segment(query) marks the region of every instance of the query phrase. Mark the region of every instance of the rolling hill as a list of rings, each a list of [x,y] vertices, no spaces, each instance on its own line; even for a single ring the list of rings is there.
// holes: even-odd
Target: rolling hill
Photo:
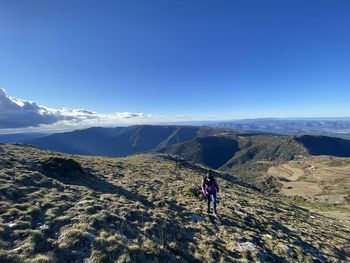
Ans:
[[[309,156],[327,155],[341,157],[350,157],[350,141],[348,140],[323,136],[313,136],[309,135],[297,136],[257,135],[251,136],[234,136],[226,134],[217,136],[197,138],[192,140],[173,145],[169,147],[158,150],[160,152],[183,156],[187,161],[197,162],[212,168],[219,169],[236,175],[265,191],[278,191],[279,185],[274,178],[268,175],[268,169],[272,166],[292,160],[302,159]],[[203,143],[207,141],[211,143]]]

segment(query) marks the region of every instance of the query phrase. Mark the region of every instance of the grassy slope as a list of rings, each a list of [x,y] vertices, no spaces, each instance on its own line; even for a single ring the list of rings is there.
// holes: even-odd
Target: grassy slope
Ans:
[[[159,151],[182,156],[187,160],[200,163],[213,168],[219,168],[224,171],[232,172],[241,178],[254,184],[261,189],[266,190],[277,189],[277,185],[272,177],[266,178],[268,168],[274,164],[295,159],[301,156],[308,156],[309,154],[305,148],[291,136],[277,136],[265,135],[243,136],[238,136],[229,133],[216,136],[208,136],[177,144],[160,150]]]
[[[161,152],[165,152],[171,154],[180,155],[187,160],[190,160],[194,162],[203,164],[209,167],[216,169],[224,165],[227,161],[231,159],[233,154],[239,150],[238,143],[236,139],[223,137],[224,136],[207,136],[205,137],[197,138],[188,142],[179,144],[158,150]]]
[[[222,174],[217,175],[221,188],[219,208],[220,220],[204,215],[205,203],[197,187],[206,169],[178,160],[173,160],[157,155],[140,155],[121,159],[74,156],[53,153],[32,148],[0,144],[0,262],[111,262],[213,262],[259,261],[278,262],[347,262],[350,257],[350,230],[334,220],[282,202],[276,198],[269,198],[229,176]],[[84,172],[67,179],[40,172],[40,163],[51,156],[59,156],[73,159],[81,164]]]
[[[294,196],[304,197],[296,199],[302,205],[338,218],[342,220],[347,220],[350,224],[350,158],[344,158],[325,156],[314,156],[295,161],[290,161],[270,168],[268,173],[275,177],[280,182],[281,186],[280,192],[284,195],[293,197]]]

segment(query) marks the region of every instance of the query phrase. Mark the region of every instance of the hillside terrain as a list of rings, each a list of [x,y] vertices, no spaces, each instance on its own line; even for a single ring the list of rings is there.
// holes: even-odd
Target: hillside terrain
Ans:
[[[276,178],[280,185],[280,193],[286,196],[295,197],[293,196],[303,197],[303,199],[299,199],[300,204],[328,215],[350,222],[350,158],[340,158],[328,156],[315,156],[296,161],[291,161],[275,166],[269,168],[268,173]]]
[[[295,136],[259,135],[246,136],[234,135],[227,133],[217,135],[210,138],[204,137],[180,143],[164,148],[157,150],[160,152],[183,156],[187,161],[198,162],[207,166],[225,171],[234,174],[258,187],[263,190],[270,191],[278,191],[278,184],[275,179],[268,174],[268,169],[271,167],[287,161],[302,159],[309,156],[328,155],[342,157],[350,157],[350,140],[321,136],[309,136],[311,135]],[[213,166],[213,160],[215,161]]]
[[[350,228],[340,221],[312,212],[291,204],[278,197],[268,197],[238,179],[223,172],[217,172],[216,176],[220,187],[218,210],[219,220],[205,213],[205,203],[199,188],[199,183],[207,170],[203,166],[192,164],[182,159],[163,154],[144,154],[121,158],[78,156],[56,153],[25,146],[2,144],[0,150],[0,262],[220,262],[348,262],[350,258]]]
[[[310,156],[327,155],[342,157],[350,157],[350,140],[323,136],[308,135],[296,136],[276,135],[197,126],[147,125],[135,125],[137,126],[110,128],[92,128],[57,134],[26,141],[27,144],[34,145],[44,149],[53,150],[73,154],[121,157],[139,153],[152,152],[158,152],[181,156],[188,161],[202,164],[214,169],[218,169],[233,174],[267,192],[277,192],[280,186],[275,177],[269,175],[267,170],[271,167],[287,161],[299,159]]]

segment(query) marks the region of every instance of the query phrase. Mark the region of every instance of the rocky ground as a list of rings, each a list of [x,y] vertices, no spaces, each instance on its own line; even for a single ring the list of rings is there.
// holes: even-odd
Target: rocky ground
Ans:
[[[122,158],[82,157],[55,153],[18,145],[0,145],[0,262],[348,262],[350,258],[350,229],[339,221],[287,203],[277,197],[269,197],[231,176],[221,173],[216,175],[221,188],[218,207],[219,220],[205,213],[205,203],[198,186],[207,169],[171,157],[157,154],[140,155]]]

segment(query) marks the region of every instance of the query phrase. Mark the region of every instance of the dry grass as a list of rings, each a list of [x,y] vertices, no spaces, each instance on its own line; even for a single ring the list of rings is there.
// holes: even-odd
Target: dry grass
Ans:
[[[276,166],[270,168],[268,172],[277,178],[282,187],[280,192],[284,195],[291,197],[298,196],[306,200],[296,198],[297,204],[334,217],[347,221],[350,225],[350,211],[349,207],[350,201],[350,158],[341,158],[324,156],[318,157],[310,157],[296,161],[292,161]]]
[[[199,190],[199,183],[207,169],[179,160],[174,160],[158,155],[141,155],[124,158],[111,158],[72,156],[49,152],[27,147],[0,144],[0,262],[214,262],[240,262],[252,261],[271,262],[310,262],[314,261],[345,262],[349,260],[350,254],[349,246],[350,236],[349,229],[337,221],[282,202],[276,198],[270,198],[248,187],[231,176],[221,173],[216,175],[221,188],[218,207],[220,219],[204,214],[205,202]],[[50,157],[70,158],[80,164],[83,170],[72,178],[66,175],[45,173],[40,165],[50,158]]]

